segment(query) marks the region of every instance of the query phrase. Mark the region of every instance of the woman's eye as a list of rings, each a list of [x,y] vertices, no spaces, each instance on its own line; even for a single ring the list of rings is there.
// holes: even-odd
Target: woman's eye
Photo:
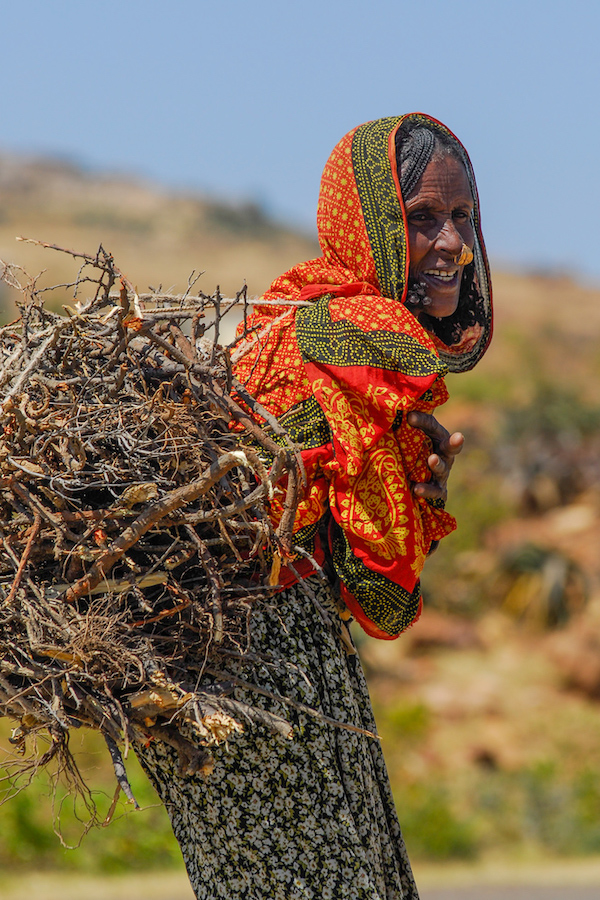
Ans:
[[[464,221],[469,221],[470,215],[467,211],[463,210],[455,210],[453,214],[453,218],[457,220]]]
[[[430,213],[424,212],[417,212],[409,214],[409,221],[416,223],[422,223],[428,221],[432,218]]]

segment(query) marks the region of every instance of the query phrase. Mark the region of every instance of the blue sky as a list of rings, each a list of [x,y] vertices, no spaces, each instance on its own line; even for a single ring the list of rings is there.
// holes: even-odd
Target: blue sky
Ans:
[[[516,269],[557,269],[600,284],[600,123],[598,95],[600,84],[600,4],[595,0],[478,0],[411,0],[303,0],[169,0],[103,0],[102,4],[81,0],[21,0],[2,9],[0,150],[57,154],[96,169],[125,171],[175,187],[190,187],[231,198],[258,201],[272,214],[308,230],[313,228],[320,175],[329,151],[347,130],[368,119],[421,109],[442,120],[461,138],[473,159],[481,196],[484,231],[492,259]]]

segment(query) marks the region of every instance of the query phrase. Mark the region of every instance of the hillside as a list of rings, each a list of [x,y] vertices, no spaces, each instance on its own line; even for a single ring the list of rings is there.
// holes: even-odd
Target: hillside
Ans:
[[[448,378],[451,400],[439,416],[447,427],[465,431],[467,445],[453,472],[449,506],[460,526],[429,562],[424,579],[425,611],[419,624],[397,642],[375,642],[359,637],[408,844],[416,858],[444,859],[492,854],[600,854],[600,555],[597,550],[600,527],[600,356],[600,292],[563,277],[495,271],[496,332],[490,351],[475,372]],[[259,295],[280,271],[319,252],[314,241],[272,221],[258,208],[169,192],[148,184],[114,176],[99,177],[69,164],[0,157],[0,259],[22,265],[31,275],[48,268],[44,278],[53,285],[74,271],[59,254],[14,241],[19,234],[93,253],[101,242],[140,291],[150,284],[183,290],[192,271],[205,270],[199,286],[210,294],[217,284],[228,295],[247,282],[250,296]],[[7,837],[0,839],[0,863],[25,865],[33,855],[48,866],[63,857],[45,837],[39,811],[23,803],[0,807],[0,834],[20,834],[21,856]],[[140,846],[166,825],[139,826],[142,842],[130,851],[141,867],[153,865]],[[4,319],[12,314],[12,300],[6,287],[0,289]],[[156,860],[172,864],[172,850],[157,853]],[[106,866],[117,867],[118,850],[112,848]],[[95,767],[95,749],[86,749],[83,758]]]
[[[316,241],[270,220],[260,208],[251,204],[230,204],[203,197],[165,191],[157,186],[117,176],[99,177],[70,164],[40,159],[24,160],[0,155],[0,259],[23,265],[31,275],[51,266],[53,283],[58,283],[66,261],[15,241],[15,236],[24,236],[91,253],[102,243],[115,257],[131,282],[144,291],[149,284],[183,290],[192,271],[205,271],[200,286],[210,294],[218,283],[225,296],[239,290],[246,281],[253,296],[262,292],[274,277],[296,262],[319,253]]]

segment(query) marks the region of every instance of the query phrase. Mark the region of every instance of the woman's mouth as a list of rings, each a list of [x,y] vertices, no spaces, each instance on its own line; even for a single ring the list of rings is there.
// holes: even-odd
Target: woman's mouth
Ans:
[[[459,267],[454,266],[450,268],[435,268],[423,270],[420,275],[427,286],[427,292],[433,301],[436,294],[443,296],[447,296],[452,295],[458,291],[459,285],[460,272]]]
[[[421,270],[418,274],[410,276],[407,294],[407,304],[417,316],[422,312],[435,317],[443,317],[451,315],[455,312],[459,299],[462,271],[461,267],[455,265],[445,268],[440,267]]]
[[[422,273],[424,276],[434,278],[438,281],[445,283],[449,283],[454,280],[458,272],[458,268],[454,268],[450,269],[434,269],[424,270]]]

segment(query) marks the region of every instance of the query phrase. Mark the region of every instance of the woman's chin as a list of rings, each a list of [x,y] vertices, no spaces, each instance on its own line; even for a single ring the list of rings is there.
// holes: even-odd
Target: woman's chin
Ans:
[[[458,306],[458,296],[452,298],[446,297],[441,298],[433,296],[428,292],[428,303],[423,305],[418,313],[437,318],[445,318],[452,315],[456,310]]]
[[[438,318],[445,318],[455,313],[458,306],[458,297],[454,298],[456,299],[450,300],[446,298],[442,300],[436,300],[432,298],[432,304],[426,308],[427,314]]]

